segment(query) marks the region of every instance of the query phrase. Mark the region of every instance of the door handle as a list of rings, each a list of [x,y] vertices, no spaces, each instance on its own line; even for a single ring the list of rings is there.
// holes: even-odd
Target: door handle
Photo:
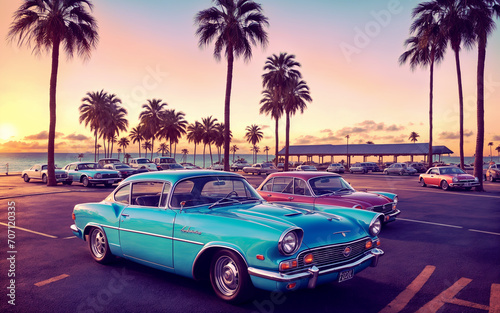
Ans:
[[[272,197],[272,195],[270,194],[268,194],[267,197]]]
[[[295,198],[293,197],[288,197],[289,200],[293,200]]]
[[[122,213],[121,216],[125,217],[129,217],[129,214]]]

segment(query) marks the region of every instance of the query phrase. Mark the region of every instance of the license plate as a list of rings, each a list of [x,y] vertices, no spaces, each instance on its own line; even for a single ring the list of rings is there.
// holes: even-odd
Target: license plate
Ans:
[[[350,279],[354,277],[354,269],[350,269],[339,273],[338,283],[339,281],[339,283]]]
[[[114,182],[114,180],[108,180],[108,184],[113,184]]]

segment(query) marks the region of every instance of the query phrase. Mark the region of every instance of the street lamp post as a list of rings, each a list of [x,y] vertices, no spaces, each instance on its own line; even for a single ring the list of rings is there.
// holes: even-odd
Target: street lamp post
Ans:
[[[350,136],[348,135],[345,136],[345,137],[347,140],[346,150],[347,164],[348,170],[350,167],[350,161],[348,148],[348,144]]]

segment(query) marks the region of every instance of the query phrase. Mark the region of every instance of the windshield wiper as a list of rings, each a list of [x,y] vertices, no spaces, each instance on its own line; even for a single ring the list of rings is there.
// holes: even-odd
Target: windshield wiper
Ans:
[[[233,195],[237,196],[237,192],[233,190],[227,194],[222,198],[212,204],[207,208],[210,209],[215,206],[220,204],[224,201],[231,201],[236,202],[240,204],[241,204],[241,202],[235,199],[228,198],[232,195]]]
[[[344,188],[346,187],[339,189],[332,192],[331,192],[324,194],[320,195],[323,197],[324,196],[328,196],[332,195],[345,191],[352,191],[352,189],[348,188]]]

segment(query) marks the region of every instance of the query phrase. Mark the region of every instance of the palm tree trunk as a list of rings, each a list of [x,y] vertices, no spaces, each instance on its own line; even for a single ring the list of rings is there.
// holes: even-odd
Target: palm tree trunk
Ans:
[[[460,119],[459,123],[460,131],[460,135],[459,133],[460,139],[459,147],[460,153],[460,168],[464,169],[464,126],[463,103],[463,95],[462,82],[460,62],[458,49],[455,49],[455,57],[457,73],[458,86],[459,98],[459,115]]]
[[[153,160],[154,143],[154,135],[152,138],[151,153],[151,160]],[[147,156],[147,153],[146,154]]]
[[[225,98],[224,117],[224,121],[225,125],[224,130],[224,171],[230,171],[229,164],[229,160],[230,128],[230,100],[232,84],[233,68],[234,58],[233,53],[233,49],[230,44],[228,47],[228,65],[227,72],[226,91]]]
[[[196,146],[197,146],[195,142],[194,147],[194,155],[193,164],[196,165]]]
[[[286,132],[285,151],[285,156],[284,171],[288,171],[289,155],[289,140],[290,122],[290,113],[288,112],[286,112]]]
[[[433,128],[433,78],[434,62],[434,58],[432,55],[432,59],[430,65],[430,82],[429,103],[429,144],[428,159],[428,163],[429,167],[432,167],[433,161]]]
[[[203,155],[203,168],[205,168],[205,156],[206,148],[206,144],[204,144]]]
[[[209,142],[208,146],[209,144],[209,150],[211,161],[211,165],[213,165],[213,158],[211,149],[211,145]]]
[[[48,148],[48,153],[47,157],[48,163],[48,177],[47,186],[56,186],[57,182],[55,176],[55,141],[56,119],[56,90],[57,84],[58,64],[60,40],[56,38],[53,40],[52,55],[52,61],[50,82],[49,101],[50,120],[49,123]]]
[[[480,185],[475,189],[478,191],[483,191],[483,160],[484,138],[484,73],[486,53],[486,34],[482,33],[479,37],[478,44],[478,54],[477,77],[477,130],[476,147],[474,169],[474,176],[478,178]]]
[[[278,156],[279,148],[279,141],[278,137],[279,135],[278,126],[279,120],[280,119],[276,118],[275,133],[275,166],[278,166],[279,160]]]
[[[142,141],[138,140],[139,144],[139,157],[141,157],[141,142]]]
[[[97,128],[94,132],[95,137],[94,152],[94,162],[97,162]]]

